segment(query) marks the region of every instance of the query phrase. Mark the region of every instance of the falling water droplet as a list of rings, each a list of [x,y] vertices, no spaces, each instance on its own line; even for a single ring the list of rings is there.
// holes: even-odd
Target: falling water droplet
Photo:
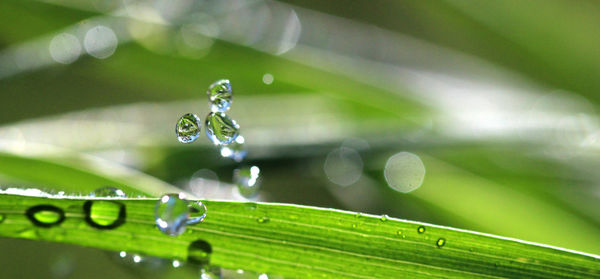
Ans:
[[[126,198],[126,194],[121,190],[117,188],[113,187],[102,187],[95,190],[88,195],[91,197],[109,197],[122,198]]]
[[[224,112],[229,109],[232,102],[233,97],[233,93],[230,81],[226,79],[222,79],[217,81],[210,85],[207,94],[209,98],[211,105],[211,111],[216,112]]]
[[[205,205],[200,201],[191,201],[188,207],[189,209],[189,215],[187,221],[186,220],[187,225],[192,225],[197,224],[203,221],[205,218],[207,214],[207,209]]]
[[[112,229],[120,226],[125,223],[126,216],[126,212],[124,204],[115,201],[105,200],[91,200],[85,202],[83,207],[85,215],[85,219],[88,224],[95,228],[102,229]]]
[[[208,265],[210,261],[210,256],[212,252],[212,248],[210,244],[203,240],[197,240],[193,242],[188,246],[188,254],[187,261],[196,264],[203,265]]]
[[[201,122],[200,118],[196,115],[191,113],[187,113],[180,118],[177,122],[176,126],[176,130],[177,139],[182,143],[191,143],[195,141],[200,135],[201,129]]]
[[[436,242],[437,247],[440,248],[441,248],[445,245],[446,241],[444,238],[439,238]]]
[[[251,198],[257,195],[260,188],[261,183],[260,174],[260,169],[256,166],[244,166],[234,170],[233,177],[234,182],[237,186],[239,192],[243,197],[247,198]]]
[[[233,142],[227,145],[222,146],[220,152],[222,157],[225,157],[230,158],[237,162],[241,162],[245,157],[247,155],[247,151],[244,148],[244,146],[245,140],[243,136],[239,135]]]
[[[384,222],[388,220],[389,218],[389,216],[387,215],[382,215],[380,218],[381,221]]]
[[[270,221],[269,217],[265,216],[257,218],[257,222],[260,223],[268,223]]]
[[[4,214],[0,214],[0,224],[4,222],[3,221],[6,219],[6,215]]]
[[[33,224],[42,227],[50,227],[58,225],[63,222],[65,218],[64,211],[57,207],[50,205],[40,205],[29,208],[26,212],[26,215]]]
[[[426,228],[423,226],[419,226],[417,230],[419,234],[423,234],[425,232]]]
[[[185,231],[187,222],[189,215],[189,209],[188,204],[183,193],[177,194],[167,194],[162,196],[157,202],[155,206],[155,220],[158,228],[164,233],[171,236],[176,236],[181,234]]]
[[[226,145],[231,143],[238,137],[240,128],[238,124],[223,112],[212,112],[207,115],[205,123],[206,127],[206,133],[209,139],[216,145]]]

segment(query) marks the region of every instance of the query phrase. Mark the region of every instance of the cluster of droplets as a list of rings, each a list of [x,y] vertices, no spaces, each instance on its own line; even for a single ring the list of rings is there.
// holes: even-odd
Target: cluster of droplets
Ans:
[[[183,193],[177,194],[165,194],[158,200],[155,206],[155,222],[160,231],[171,236],[177,236],[185,232],[187,225],[194,225],[200,223],[206,218],[207,208],[201,201],[187,201]]]
[[[247,151],[244,147],[245,141],[244,137],[240,133],[240,127],[235,120],[229,117],[226,113],[230,108],[233,101],[233,90],[230,81],[226,79],[221,79],[211,84],[207,91],[208,98],[211,112],[207,115],[205,120],[206,132],[207,137],[214,145],[219,147],[221,156],[235,161],[241,163],[247,155]],[[260,187],[260,169],[256,166],[240,166],[234,170],[233,177],[235,183],[241,196],[245,198],[252,198],[256,196]],[[191,113],[187,113],[180,118],[176,126],[176,134],[179,141],[183,143],[189,143],[193,142],[200,136],[201,130],[201,125],[200,118],[196,115]]]

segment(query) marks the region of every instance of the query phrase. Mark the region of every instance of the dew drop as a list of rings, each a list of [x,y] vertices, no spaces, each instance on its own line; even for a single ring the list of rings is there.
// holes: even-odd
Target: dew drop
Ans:
[[[426,230],[427,229],[423,226],[419,226],[417,230],[419,234],[423,234]]]
[[[109,197],[122,198],[126,198],[126,194],[121,190],[117,188],[113,187],[102,187],[95,190],[88,195],[91,197]]]
[[[239,192],[243,197],[247,198],[251,198],[257,195],[260,188],[261,183],[260,174],[260,169],[256,166],[244,166],[234,170],[233,175],[233,180],[237,187]]]
[[[231,85],[229,80],[225,79],[222,79],[217,81],[210,85],[207,94],[209,98],[211,105],[211,111],[216,112],[224,112],[229,109],[232,102],[233,97],[233,93]]]
[[[207,115],[205,123],[206,127],[206,133],[209,139],[216,145],[226,145],[231,143],[238,137],[240,128],[238,124],[232,119],[223,112],[212,112]]]
[[[50,205],[40,205],[29,208],[26,212],[26,215],[33,224],[42,227],[50,227],[58,225],[64,221],[65,217],[64,211],[57,207]]]
[[[221,156],[223,157],[230,158],[237,162],[241,162],[246,156],[247,152],[244,148],[244,146],[245,140],[243,136],[239,135],[234,141],[227,145],[222,146],[220,150]]]
[[[189,203],[186,201],[183,192],[178,194],[167,194],[162,196],[157,202],[155,206],[155,221],[159,229],[164,233],[171,236],[176,236],[181,234],[185,231],[189,213]]]
[[[4,222],[3,221],[6,219],[6,215],[4,214],[0,214],[0,224]]]
[[[187,113],[180,118],[177,122],[175,132],[176,130],[177,139],[182,143],[191,143],[195,141],[200,135],[201,129],[201,122],[200,118],[196,115],[191,113]]]
[[[187,261],[196,264],[204,265],[208,265],[210,261],[210,256],[212,252],[212,248],[210,244],[203,240],[197,240],[189,244],[188,249],[188,254]]]
[[[388,220],[389,218],[389,216],[387,215],[382,215],[380,218],[381,221],[384,222]]]
[[[268,223],[270,221],[269,217],[265,216],[257,218],[257,222],[260,223]]]
[[[441,248],[445,245],[446,241],[444,238],[439,238],[436,242],[436,246],[439,248]]]
[[[203,221],[205,218],[207,214],[207,209],[205,205],[200,201],[191,201],[188,207],[189,211],[189,215],[187,221],[186,220],[187,225],[192,225],[197,224]]]
[[[85,219],[88,224],[95,228],[100,229],[112,229],[120,226],[125,223],[126,216],[126,212],[124,204],[115,201],[105,200],[96,200],[92,201],[86,201],[83,207],[85,215]]]

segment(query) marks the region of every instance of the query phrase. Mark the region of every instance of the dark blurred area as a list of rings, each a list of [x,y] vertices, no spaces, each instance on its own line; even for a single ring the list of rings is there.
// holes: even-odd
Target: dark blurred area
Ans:
[[[590,253],[600,253],[600,123],[597,111],[600,101],[600,3],[596,1],[376,1],[329,1],[69,0],[23,1],[7,0],[0,2],[0,183],[5,187],[35,187],[46,191],[80,195],[109,183],[126,185],[154,197],[167,189],[179,188],[199,198],[244,200],[233,183],[233,171],[241,165],[258,165],[263,185],[256,200],[310,205],[379,214],[527,240]],[[5,278],[199,278],[197,269],[172,267],[172,262],[156,262],[161,271],[128,262],[111,252],[63,245],[0,239],[1,254],[0,263]],[[209,112],[206,90],[211,83],[222,78],[230,79],[235,94],[229,114],[240,125],[248,155],[241,163],[226,157],[203,135],[191,145],[179,144],[173,129],[180,115],[193,112],[203,119]],[[95,174],[99,179],[90,180],[62,174],[65,169]],[[33,253],[39,256],[40,270],[25,270]],[[234,272],[228,272],[225,278],[242,278]]]

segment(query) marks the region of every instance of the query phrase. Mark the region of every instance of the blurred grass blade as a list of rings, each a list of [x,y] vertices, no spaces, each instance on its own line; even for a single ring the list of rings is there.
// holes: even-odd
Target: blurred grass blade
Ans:
[[[0,226],[0,236],[69,243],[118,251],[126,251],[167,258],[197,261],[230,269],[240,269],[295,278],[399,278],[476,277],[575,278],[600,276],[600,257],[556,248],[443,227],[394,219],[384,216],[380,217],[297,205],[206,201],[208,216],[203,224],[188,226],[187,232],[177,237],[164,236],[155,226],[153,210],[156,199],[124,199],[110,201],[125,206],[123,219],[117,226],[99,227],[91,223],[84,210],[89,204],[100,201],[77,198],[48,198],[0,194],[0,213],[3,217]],[[32,208],[54,208],[56,225],[36,225],[31,219]],[[93,218],[110,219],[116,215],[112,210],[99,210]],[[207,259],[197,251],[210,253]],[[59,219],[64,212],[64,220]]]

